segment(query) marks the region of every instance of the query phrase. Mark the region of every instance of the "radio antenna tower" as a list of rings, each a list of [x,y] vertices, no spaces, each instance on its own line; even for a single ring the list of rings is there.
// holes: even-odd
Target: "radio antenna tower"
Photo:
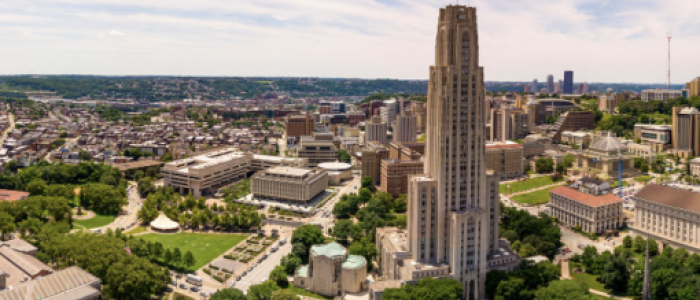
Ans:
[[[668,64],[667,83],[667,89],[670,90],[671,88],[671,68],[670,64],[671,60],[671,51],[670,44],[671,46],[672,33],[670,32],[667,33],[668,45]]]

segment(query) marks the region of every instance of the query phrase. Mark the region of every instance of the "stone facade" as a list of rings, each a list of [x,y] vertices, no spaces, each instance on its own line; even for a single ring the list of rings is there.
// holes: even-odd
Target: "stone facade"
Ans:
[[[251,177],[251,191],[255,197],[261,197],[266,199],[270,199],[286,201],[303,204],[312,199],[325,190],[328,186],[329,178],[328,174],[325,170],[317,169],[307,169],[288,167],[275,167],[257,173]]]
[[[600,234],[608,230],[615,230],[623,225],[622,200],[609,192],[609,187],[607,183],[601,182],[585,178],[576,183],[572,186],[561,186],[550,190],[550,216],[555,217],[561,222],[572,227],[578,226],[583,232]],[[600,189],[600,185],[606,186]]]
[[[308,159],[308,166],[315,167],[320,163],[337,161],[337,148],[334,142],[334,135],[331,133],[323,133],[315,132],[310,136],[301,136],[298,147],[298,157]]]
[[[363,179],[368,176],[373,179],[373,184],[377,185],[380,184],[381,178],[381,161],[389,157],[389,150],[383,145],[376,142],[372,142],[367,145],[360,153],[361,167],[361,176]]]
[[[523,175],[523,146],[514,142],[501,142],[499,143],[486,143],[486,161],[487,169],[493,171],[495,175],[502,179],[515,177]]]
[[[364,257],[356,255],[348,255],[347,251],[344,247],[337,243],[333,242],[328,244],[318,245],[313,245],[310,250],[309,264],[300,267],[296,272],[294,278],[294,285],[308,291],[327,296],[339,296],[346,292],[351,293],[356,293],[366,289],[365,283],[367,276],[367,262]]]
[[[386,145],[388,140],[387,137],[387,132],[388,128],[387,123],[383,122],[381,116],[373,116],[370,121],[365,124],[365,134],[364,139],[365,143],[368,143],[374,141],[378,142],[383,145]]]

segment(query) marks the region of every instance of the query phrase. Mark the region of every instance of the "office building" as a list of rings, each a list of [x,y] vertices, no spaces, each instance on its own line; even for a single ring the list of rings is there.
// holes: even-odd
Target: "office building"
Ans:
[[[581,84],[580,89],[581,90],[581,94],[588,94],[589,92],[589,86],[587,82],[583,82],[585,83]]]
[[[423,165],[422,156],[424,152],[425,143],[391,143],[389,153],[389,158],[381,160],[380,182],[379,189],[390,193],[395,196],[407,193],[408,182],[409,176],[423,173]]]
[[[612,114],[616,113],[616,109],[619,103],[619,97],[618,97],[611,95],[603,95],[599,97],[598,109],[603,112],[608,114]]]
[[[365,123],[365,129],[364,142],[367,143],[374,141],[378,142],[383,145],[387,145],[388,141],[387,137],[388,127],[387,125],[380,116],[372,116],[369,122]]]
[[[637,129],[637,125],[642,125],[639,126],[640,132],[640,136],[642,143],[646,144],[651,146],[652,150],[659,153],[664,151],[673,147],[672,140],[673,125],[655,125],[635,124],[635,129]]]
[[[371,100],[368,108],[369,112],[368,116],[370,117],[376,115],[380,115],[380,108],[384,106],[384,102],[381,100]]]
[[[393,128],[393,135],[392,142],[407,143],[415,142],[417,137],[417,117],[411,114],[411,112],[406,112],[402,108],[400,112],[396,117]]]
[[[565,94],[572,94],[574,93],[573,74],[574,76],[573,71],[565,71],[564,73],[563,92]]]
[[[595,116],[594,112],[590,111],[568,111],[559,116],[559,117],[553,126],[554,132],[552,139],[556,141],[561,141],[561,134],[566,131],[574,131],[590,129],[595,129]]]
[[[345,114],[347,114],[348,124],[351,126],[356,126],[360,123],[365,121],[366,118],[364,113],[360,111],[350,111]]]
[[[311,136],[301,136],[297,147],[298,151],[298,158],[307,158],[309,167],[315,167],[320,163],[337,161],[337,148],[335,144],[335,138],[333,133],[327,132],[313,132]]]
[[[319,169],[312,169],[289,167],[274,167],[269,169],[258,172],[251,177],[251,193],[256,197],[267,199],[286,201],[297,204],[304,204],[311,200],[326,189],[329,181],[328,174],[325,170]]]
[[[551,94],[554,93],[555,93],[555,86],[553,74],[552,76],[551,74],[547,76],[547,92]]]
[[[538,93],[539,89],[538,87],[538,83],[537,79],[535,79],[531,82],[530,87],[530,92],[534,93]]]
[[[358,158],[361,162],[361,176],[363,179],[368,176],[372,178],[374,186],[380,184],[381,176],[380,178],[381,170],[381,160],[389,157],[389,151],[384,144],[375,141],[367,144],[359,153]]]
[[[675,90],[653,89],[642,90],[641,97],[641,101],[646,101],[655,100],[666,101],[678,98],[683,97],[683,91],[679,90]]]
[[[300,266],[295,272],[294,281],[295,286],[321,295],[333,297],[347,293],[355,293],[360,292],[366,287],[365,283],[367,279],[367,261],[363,256],[355,255],[349,255],[347,250],[341,245],[335,242],[325,244],[313,245],[310,250],[309,264]]]
[[[493,143],[486,143],[486,164],[487,170],[493,171],[494,175],[502,179],[517,177],[523,175],[524,170],[523,163],[523,146],[517,143],[510,141],[501,141]]]
[[[672,127],[673,125],[672,136],[673,148],[677,155],[684,157],[695,156],[700,156],[700,111],[693,107],[672,107]]]
[[[698,96],[700,96],[700,77],[696,77],[689,82],[687,83],[685,88],[687,91],[687,97]]]
[[[394,271],[395,280],[415,282],[424,277],[449,277],[460,281],[464,288],[464,299],[484,299],[484,284],[487,272],[491,269],[513,269],[519,262],[506,245],[498,240],[499,202],[498,180],[491,172],[487,172],[485,162],[485,129],[483,68],[479,67],[476,8],[450,4],[439,12],[435,66],[431,67],[429,76],[427,141],[424,159],[424,174],[411,176],[408,187],[407,237],[404,242],[378,237],[378,251],[383,252],[395,249],[411,253],[410,258],[392,260],[398,265],[385,267]],[[392,253],[378,253],[378,257],[397,257]]]
[[[635,207],[634,225],[631,229],[633,234],[644,237],[648,236],[658,242],[663,246],[670,246],[687,249],[693,252],[700,252],[700,193],[652,183],[647,185],[634,195]]]
[[[383,122],[387,124],[392,124],[395,120],[396,116],[399,112],[399,101],[396,99],[392,99],[388,100],[384,100],[384,106],[380,108],[380,114]]]
[[[417,117],[418,131],[422,133],[426,131],[425,130],[427,125],[427,109],[423,102],[412,102],[411,107],[412,114]]]
[[[212,195],[220,188],[239,179],[245,178],[249,171],[251,162],[253,158],[253,153],[243,153],[234,148],[228,148],[196,156],[178,160],[167,163],[161,168],[165,186],[171,187],[177,192],[184,194],[191,194],[195,197],[199,197],[205,195]]]
[[[563,93],[562,85],[562,80],[559,80],[555,82],[555,88],[554,86],[555,93],[561,94],[562,93]]]
[[[690,160],[689,164],[690,170],[690,174],[696,176],[700,176],[700,157]]]
[[[291,114],[286,116],[285,132],[287,137],[298,137],[304,135],[309,135],[313,132],[314,126],[314,121],[311,115],[307,112],[308,113],[302,115],[296,114]]]
[[[490,116],[491,122],[489,140],[492,141],[501,141],[519,139],[526,137],[529,133],[528,120],[529,116],[521,109],[509,106],[503,106],[491,109]]]
[[[569,186],[560,186],[550,190],[550,215],[570,227],[576,227],[585,232],[599,234],[609,231],[613,231],[623,226],[624,222],[624,218],[622,208],[623,200],[611,193],[609,183],[595,179],[584,177]]]

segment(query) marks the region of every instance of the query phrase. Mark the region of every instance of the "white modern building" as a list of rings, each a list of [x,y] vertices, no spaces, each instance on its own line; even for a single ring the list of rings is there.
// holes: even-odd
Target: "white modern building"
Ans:
[[[642,90],[641,97],[642,101],[658,100],[665,101],[678,98],[683,96],[682,90],[672,90],[652,89]]]
[[[251,191],[254,197],[258,197],[266,199],[287,201],[304,204],[325,190],[328,186],[328,174],[325,170],[288,167],[275,167],[258,172],[251,177]]]

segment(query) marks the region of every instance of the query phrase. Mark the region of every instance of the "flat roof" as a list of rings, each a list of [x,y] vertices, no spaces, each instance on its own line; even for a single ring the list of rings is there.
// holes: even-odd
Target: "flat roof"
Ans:
[[[344,170],[348,170],[352,168],[352,165],[347,163],[335,162],[328,162],[326,163],[322,163],[318,164],[318,167],[329,170],[334,170],[339,171]]]
[[[22,191],[0,189],[0,201],[15,201],[20,200],[25,197],[29,197],[30,193]]]
[[[623,202],[620,198],[611,193],[604,194],[598,196],[585,193],[570,187],[564,186],[560,186],[550,190],[550,193],[558,194],[567,198],[587,205],[592,207],[596,207],[610,204]]]
[[[278,166],[277,167],[273,167],[268,169],[265,173],[272,174],[283,175],[290,176],[301,177],[312,172],[312,170],[308,169],[292,167]]]
[[[647,185],[634,195],[634,197],[661,204],[667,205],[694,212],[700,212],[700,193],[690,191],[671,187],[652,183]]]
[[[509,148],[522,148],[522,145],[518,143],[510,141],[503,141],[505,142],[486,143],[485,146],[486,149],[490,149]]]

